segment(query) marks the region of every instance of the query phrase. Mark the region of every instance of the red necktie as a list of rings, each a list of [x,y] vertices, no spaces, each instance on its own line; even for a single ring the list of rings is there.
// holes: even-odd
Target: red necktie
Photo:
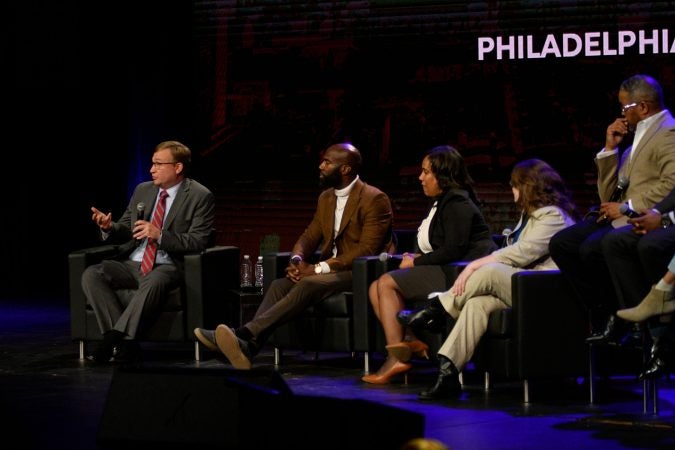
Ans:
[[[147,244],[143,256],[140,268],[141,274],[143,276],[148,274],[151,270],[154,264],[157,250],[157,243],[154,239],[148,238]],[[166,190],[162,190],[160,193],[160,197],[154,212],[151,223],[161,230],[164,218],[166,201],[168,194]]]

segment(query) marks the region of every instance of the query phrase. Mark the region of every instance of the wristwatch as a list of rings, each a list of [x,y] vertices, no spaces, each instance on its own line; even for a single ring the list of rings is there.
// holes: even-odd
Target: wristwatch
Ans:
[[[319,263],[315,264],[314,269],[315,274],[321,274],[323,273],[323,269]]]
[[[672,221],[668,214],[663,214],[661,220],[661,224],[663,228],[667,228],[672,225],[673,222]]]

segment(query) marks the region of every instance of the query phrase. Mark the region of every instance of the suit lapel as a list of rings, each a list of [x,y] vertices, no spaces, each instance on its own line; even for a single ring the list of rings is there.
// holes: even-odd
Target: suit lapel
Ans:
[[[159,189],[157,186],[152,185],[145,195],[142,196],[142,201],[146,204],[143,215],[143,220],[150,221],[154,210],[155,204],[157,202]],[[132,227],[134,220],[136,219],[132,219]]]
[[[189,190],[190,184],[188,179],[184,179],[182,183],[176,194],[176,198],[174,199],[172,204],[164,220],[163,228],[168,229],[171,225],[177,214],[177,212],[182,210],[184,208],[182,206],[188,197]]]
[[[357,210],[361,195],[363,187],[363,183],[359,180],[354,186],[351,191],[344,209],[339,229],[336,238],[343,232],[350,219]]]
[[[328,203],[328,207],[326,211],[327,216],[325,221],[326,227],[324,230],[324,235],[330,238],[329,242],[332,242],[334,232],[335,212],[337,204],[337,198],[334,189],[331,189],[331,193],[329,197]]]
[[[637,147],[633,147],[631,151],[632,153],[630,160],[630,166],[635,161],[638,155],[643,148],[648,145],[650,140],[654,137],[657,132],[668,118],[668,115],[663,115],[659,120],[654,123],[647,129],[642,137],[639,142]]]

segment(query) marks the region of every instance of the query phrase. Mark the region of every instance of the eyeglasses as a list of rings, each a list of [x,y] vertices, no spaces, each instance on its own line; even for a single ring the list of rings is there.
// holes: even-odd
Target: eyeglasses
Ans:
[[[178,163],[178,162],[173,161],[175,162],[152,162],[151,165],[153,168],[157,169],[161,168],[162,165],[172,164],[174,165]]]
[[[626,113],[629,110],[637,106],[639,104],[636,102],[634,102],[621,107],[621,113],[622,115]]]

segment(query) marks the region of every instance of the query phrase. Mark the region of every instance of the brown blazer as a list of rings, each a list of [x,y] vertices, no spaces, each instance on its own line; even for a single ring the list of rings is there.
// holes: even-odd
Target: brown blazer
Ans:
[[[598,170],[598,191],[602,201],[608,201],[618,182],[619,176],[628,178],[629,184],[622,201],[631,200],[633,209],[637,211],[650,208],[663,199],[675,186],[675,120],[667,110],[664,115],[660,118],[646,130],[637,147],[632,149],[633,155],[628,161],[629,148],[622,154],[620,163],[618,154],[602,158],[596,159]]]
[[[390,200],[387,195],[380,190],[357,179],[346,203],[338,233],[334,239],[337,247],[337,257],[332,257],[334,222],[336,203],[335,189],[331,188],[324,190],[319,196],[317,208],[313,219],[294,245],[292,252],[306,259],[318,250],[320,254],[320,260],[326,262],[330,267],[332,272],[350,270],[355,257],[378,254],[390,248],[392,239],[392,229],[393,215]]]

